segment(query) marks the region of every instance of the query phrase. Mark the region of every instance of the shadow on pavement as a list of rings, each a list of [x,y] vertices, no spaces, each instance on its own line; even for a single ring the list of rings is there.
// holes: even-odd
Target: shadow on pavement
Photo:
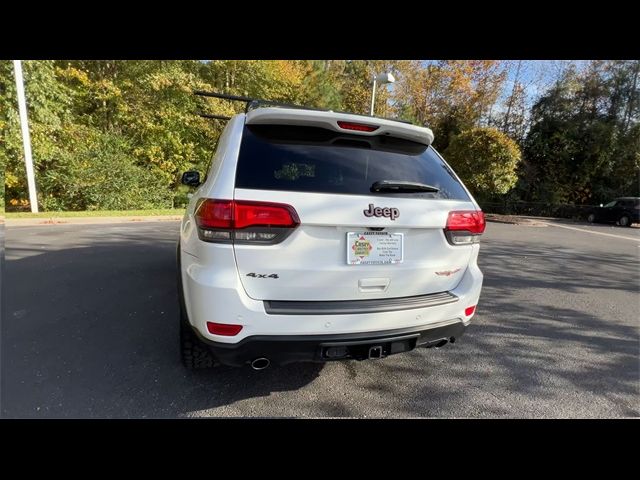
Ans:
[[[637,312],[640,306],[637,264],[619,255],[593,252],[583,253],[561,248],[550,249],[528,244],[493,242],[482,245],[480,265],[485,275],[482,295],[476,317],[460,342],[438,350],[415,350],[405,358],[393,357],[375,365],[357,365],[358,370],[380,369],[378,377],[392,382],[394,396],[406,399],[400,411],[388,411],[388,395],[374,395],[368,409],[394,416],[535,417],[577,417],[640,416],[640,334],[636,316],[626,317],[622,312]],[[621,301],[636,300],[635,307],[616,310],[600,307],[600,291]],[[371,393],[381,388],[379,382],[370,382],[366,387]]]
[[[42,234],[41,244],[10,241],[5,266],[2,335],[2,414],[6,417],[176,417],[226,405],[230,415],[297,415],[301,412],[319,416],[584,416],[639,416],[640,342],[637,323],[626,316],[640,307],[618,304],[639,297],[637,263],[612,253],[535,245],[531,243],[491,241],[482,245],[480,264],[485,274],[484,290],[474,323],[458,344],[441,349],[419,350],[374,362],[346,362],[331,365],[299,364],[259,372],[222,367],[214,371],[188,372],[179,363],[175,252],[176,228],[112,233],[102,240],[94,234],[86,243],[80,237],[75,248],[43,248],[48,238]],[[270,408],[282,398],[273,399],[274,392],[291,392],[287,407]],[[612,307],[602,307],[600,291],[611,300]],[[260,400],[240,408],[235,405],[246,398]],[[318,382],[312,393],[302,387]]]
[[[294,365],[257,372],[250,369],[217,368],[211,371],[188,372],[179,360],[175,252],[176,233],[160,232],[152,236],[131,232],[109,236],[109,242],[96,241],[89,247],[44,251],[36,247],[10,248],[11,254],[23,257],[6,262],[5,306],[2,335],[2,413],[4,417],[174,417],[181,414],[233,403],[246,398],[267,396],[274,391],[296,390],[314,380],[323,366],[315,364]]]

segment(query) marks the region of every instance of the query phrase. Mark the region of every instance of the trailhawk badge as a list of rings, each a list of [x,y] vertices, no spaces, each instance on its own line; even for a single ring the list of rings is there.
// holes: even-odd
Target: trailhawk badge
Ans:
[[[373,217],[371,216],[380,217],[387,217],[393,220],[399,217],[400,213],[398,208],[390,208],[386,207],[384,208],[378,207],[374,207],[374,204],[369,204],[369,210],[363,210],[364,215],[367,217]]]
[[[461,269],[462,268],[457,268],[453,270],[447,270],[443,271],[435,272],[436,275],[443,276],[447,276],[447,277],[460,271]]]

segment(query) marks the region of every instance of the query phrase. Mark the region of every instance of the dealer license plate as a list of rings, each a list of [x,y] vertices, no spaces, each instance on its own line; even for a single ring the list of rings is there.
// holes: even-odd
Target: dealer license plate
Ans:
[[[364,232],[347,232],[347,263],[351,265],[374,264],[391,264],[402,263],[403,259],[403,233],[395,233],[371,231]]]

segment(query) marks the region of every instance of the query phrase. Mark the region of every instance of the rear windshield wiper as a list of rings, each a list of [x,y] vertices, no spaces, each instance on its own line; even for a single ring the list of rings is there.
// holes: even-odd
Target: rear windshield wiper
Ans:
[[[429,185],[421,183],[405,181],[385,180],[377,181],[371,185],[370,190],[373,192],[388,192],[392,193],[401,192],[431,192],[435,193],[439,191],[439,188]]]

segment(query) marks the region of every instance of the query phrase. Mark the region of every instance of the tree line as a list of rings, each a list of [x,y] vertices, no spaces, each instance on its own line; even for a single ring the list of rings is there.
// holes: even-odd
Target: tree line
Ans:
[[[199,113],[229,116],[242,110],[242,104],[193,96],[193,90],[207,90],[364,114],[369,113],[372,77],[379,72],[392,72],[398,81],[389,87],[378,87],[375,115],[406,120],[430,127],[435,133],[434,145],[450,162],[481,203],[512,200],[553,203],[595,204],[623,195],[640,196],[640,61],[547,62],[536,74],[536,62],[508,61],[366,61],[362,60],[288,61],[115,61],[24,61],[23,65],[39,205],[44,210],[134,209],[180,207],[186,203],[186,188],[179,184],[180,173],[189,169],[205,170],[225,122],[201,117]],[[3,197],[7,209],[21,209],[29,205],[12,61],[0,61],[0,158],[5,176]]]

